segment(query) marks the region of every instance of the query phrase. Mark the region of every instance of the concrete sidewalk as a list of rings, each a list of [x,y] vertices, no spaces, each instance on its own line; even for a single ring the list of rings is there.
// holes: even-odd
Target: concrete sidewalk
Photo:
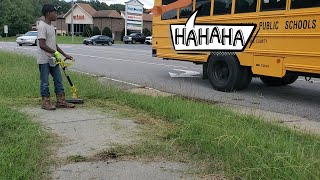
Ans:
[[[89,158],[111,148],[115,145],[127,145],[134,144],[138,139],[137,134],[139,131],[139,125],[133,119],[124,119],[116,118],[109,114],[78,107],[74,109],[59,109],[55,111],[46,111],[39,108],[28,108],[21,110],[25,113],[31,115],[34,120],[40,122],[44,128],[57,135],[62,141],[62,145],[57,148],[55,159],[58,162],[64,162],[52,167],[52,173],[51,177],[54,179],[81,179],[85,180],[89,179],[124,180],[128,179],[133,180],[146,180],[157,179],[161,180],[188,179],[201,179],[185,172],[190,168],[189,164],[163,161],[159,162],[150,162],[134,160],[122,160],[112,159],[100,161],[82,162],[78,163],[67,161],[67,157],[80,157]]]

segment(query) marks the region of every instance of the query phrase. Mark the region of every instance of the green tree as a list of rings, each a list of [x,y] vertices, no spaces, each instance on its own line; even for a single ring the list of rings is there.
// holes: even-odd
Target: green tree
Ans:
[[[152,33],[151,33],[149,29],[145,28],[143,30],[143,34],[146,36],[151,36]]]
[[[1,34],[4,35],[3,30],[3,26],[8,24],[9,30],[8,36],[13,36],[17,34],[21,34],[31,30],[31,25],[35,23],[37,11],[38,9],[34,7],[34,4],[39,4],[38,0],[2,0],[1,3],[0,10],[1,14],[0,21]]]
[[[105,27],[102,32],[102,34],[108,36],[112,38],[112,32],[109,27]]]
[[[94,26],[93,29],[93,35],[101,35],[101,33],[100,29],[96,26]]]
[[[125,11],[125,5],[119,4],[111,4],[110,7],[110,9],[118,11],[120,14],[120,11]]]
[[[86,25],[84,28],[83,38],[84,37],[91,37],[93,33],[91,28],[90,25]]]
[[[60,6],[61,8],[60,10],[59,8],[58,14],[64,14],[68,12],[71,8],[71,2],[67,2],[63,0],[62,1],[60,0],[39,0],[40,11],[39,10],[38,16],[42,16],[41,11],[42,6],[45,4],[49,3],[57,7]]]

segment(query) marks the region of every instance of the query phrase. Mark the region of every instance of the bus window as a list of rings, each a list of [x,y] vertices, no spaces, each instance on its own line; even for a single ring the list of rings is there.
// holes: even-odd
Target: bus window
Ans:
[[[201,10],[198,12],[197,16],[210,16],[211,6],[211,0],[196,0],[196,8],[200,7],[201,6],[202,6]]]
[[[318,0],[292,0],[291,3],[291,9],[307,8],[316,7],[320,7],[320,1]]]
[[[232,0],[214,0],[214,13],[212,14],[216,15],[231,14],[232,2]]]
[[[235,13],[243,13],[252,12],[256,12],[257,2],[257,0],[236,0]]]
[[[180,15],[179,18],[188,18],[192,15],[192,11],[193,5],[192,2],[190,5],[186,7],[181,9],[180,11]]]
[[[161,18],[162,20],[177,19],[177,10],[175,9],[173,10],[171,10],[162,14]],[[176,1],[178,0],[162,0],[162,5],[167,5]]]
[[[266,11],[281,10],[285,10],[286,6],[286,0],[261,0],[261,11]]]

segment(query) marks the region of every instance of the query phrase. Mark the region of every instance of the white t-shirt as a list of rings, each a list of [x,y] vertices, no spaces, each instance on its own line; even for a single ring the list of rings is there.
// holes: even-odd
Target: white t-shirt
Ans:
[[[45,64],[49,62],[49,58],[53,57],[54,55],[51,53],[49,53],[41,49],[39,43],[39,39],[45,39],[46,41],[46,45],[52,49],[54,50],[58,50],[56,48],[56,37],[55,28],[52,24],[50,25],[44,22],[45,21],[40,21],[38,27],[37,26],[38,36],[38,44],[37,42],[38,50],[37,63],[40,64]]]

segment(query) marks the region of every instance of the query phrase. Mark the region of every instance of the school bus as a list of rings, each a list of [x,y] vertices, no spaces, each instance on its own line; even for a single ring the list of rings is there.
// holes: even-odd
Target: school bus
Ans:
[[[244,89],[249,85],[253,77],[259,77],[267,86],[282,86],[290,84],[296,81],[299,76],[312,77],[320,77],[320,0],[194,0],[189,6],[179,9],[169,11],[157,17],[153,17],[153,30],[152,34],[153,38],[152,51],[153,56],[168,60],[174,60],[187,61],[203,65],[203,79],[208,79],[214,89],[221,91],[231,91]],[[171,39],[170,30],[170,24],[185,24],[190,16],[200,5],[202,7],[197,16],[196,23],[203,23],[207,24],[214,23],[222,24],[226,23],[230,24],[253,23],[257,25],[255,32],[256,36],[252,36],[250,40],[252,42],[251,46],[247,46],[243,52],[222,55],[218,53],[210,52],[180,53],[174,50]],[[175,2],[175,0],[155,0],[155,6],[161,6]]]

